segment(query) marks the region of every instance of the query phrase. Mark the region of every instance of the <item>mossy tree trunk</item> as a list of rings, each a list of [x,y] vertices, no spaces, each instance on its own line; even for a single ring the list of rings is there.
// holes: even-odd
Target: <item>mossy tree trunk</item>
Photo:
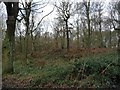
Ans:
[[[5,5],[6,3],[7,13],[8,14],[7,27],[6,36],[4,41],[3,44],[3,73],[13,73],[14,71],[13,64],[14,58],[15,44],[15,27],[16,19],[18,11],[18,2],[6,2]]]
[[[15,33],[14,35],[15,29],[15,19],[12,18],[14,17],[9,17],[13,20],[9,20],[8,18],[7,23],[7,28],[5,40],[3,43],[4,43],[3,47],[5,47],[3,49],[4,59],[2,59],[6,61],[3,61],[3,72],[6,73],[13,73],[14,70],[13,69],[14,53],[15,47],[14,49],[15,45]]]

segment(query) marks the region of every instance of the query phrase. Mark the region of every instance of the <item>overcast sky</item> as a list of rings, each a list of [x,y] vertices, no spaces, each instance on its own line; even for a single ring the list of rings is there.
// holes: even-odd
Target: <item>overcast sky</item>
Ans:
[[[41,12],[43,9],[43,13],[39,14],[37,14],[35,22],[36,21],[37,22],[38,21],[45,15],[49,13],[51,10],[52,12],[54,5],[53,7],[53,3],[62,1],[64,0],[44,0],[46,1],[42,0],[32,0],[35,2],[40,1],[41,2],[45,1],[43,2],[48,2],[49,1],[48,5],[40,10]],[[45,24],[44,24],[46,29],[49,28],[50,29],[51,28],[50,24],[52,24],[52,21],[53,23],[55,16],[56,18],[56,10],[54,10],[54,12],[45,18],[44,18],[43,22],[45,22]],[[6,20],[5,17],[7,16],[5,12],[6,12],[5,7],[5,6],[2,2],[0,5],[0,12],[1,10],[0,15],[0,19],[2,15],[2,17],[3,19],[4,17],[4,22]],[[113,1],[113,0],[92,0],[90,1],[94,1],[97,2],[102,1],[106,3],[106,6],[109,2],[113,2]],[[83,0],[68,0],[71,1],[76,2],[81,1]],[[107,15],[107,13],[104,13],[104,15]],[[119,0],[114,0],[114,1],[117,1]],[[9,1],[11,0],[7,0]],[[3,15],[1,14],[5,14]],[[1,1],[3,0],[0,0]]]
[[[52,4],[55,2],[59,2],[64,0],[49,0],[51,2],[42,10],[44,11],[43,14],[44,15],[48,13],[52,10],[54,6]],[[55,15],[57,14],[55,9],[54,12],[45,18],[44,21],[46,21],[49,28],[51,28],[50,25],[53,21],[54,23],[54,18],[58,16]],[[107,4],[104,4],[107,6],[109,2],[114,1],[112,0],[102,0],[103,1]],[[71,0],[69,1],[77,2],[80,0]],[[107,16],[108,15],[107,12],[104,12],[104,16]],[[101,0],[93,0],[93,1],[98,2]],[[42,18],[40,17],[38,16],[38,18]],[[82,1],[83,0],[81,0],[81,1]],[[72,21],[72,20],[71,19],[71,21]],[[46,1],[47,1],[47,0],[46,0]]]

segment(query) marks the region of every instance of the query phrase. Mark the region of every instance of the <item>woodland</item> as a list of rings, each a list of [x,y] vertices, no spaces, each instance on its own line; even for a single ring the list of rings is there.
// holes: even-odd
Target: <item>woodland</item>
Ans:
[[[120,27],[120,1],[113,2],[109,2],[89,0],[75,1],[77,0],[61,0],[52,2],[49,0],[43,1],[45,0],[30,0],[26,1],[22,0],[19,2],[0,2],[0,5],[3,5],[6,9],[7,16],[4,12],[3,8],[0,8],[0,40],[2,40],[2,55],[1,53],[2,61],[2,88],[26,88],[30,89],[35,88],[120,88]],[[44,8],[50,5],[52,10],[47,9],[48,13],[44,15]],[[50,19],[47,18],[50,17]]]

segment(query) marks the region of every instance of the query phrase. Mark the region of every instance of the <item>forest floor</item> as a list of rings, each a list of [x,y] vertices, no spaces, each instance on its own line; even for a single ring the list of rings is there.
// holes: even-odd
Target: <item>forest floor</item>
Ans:
[[[16,59],[14,62],[14,74],[4,74],[3,77],[3,87],[8,88],[31,88],[35,87],[38,88],[45,87],[50,88],[57,87],[61,88],[66,87],[64,88],[77,87],[83,87],[88,88],[93,87],[91,88],[110,87],[115,88],[120,86],[120,82],[118,81],[120,78],[120,72],[118,72],[117,53],[115,49],[103,48],[93,48],[89,51],[91,52],[89,54],[88,51],[89,50],[81,48],[83,49],[70,49],[69,53],[64,50],[56,49],[48,51],[36,52],[30,55],[29,55],[27,64],[24,57],[25,56],[21,53],[16,53]]]

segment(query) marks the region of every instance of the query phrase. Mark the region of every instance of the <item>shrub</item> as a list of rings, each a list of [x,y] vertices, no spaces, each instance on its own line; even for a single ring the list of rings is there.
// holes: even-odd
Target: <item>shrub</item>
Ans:
[[[92,75],[92,79],[89,79],[94,81],[94,85],[97,87],[113,87],[117,86],[120,82],[116,82],[118,81],[117,78],[119,75],[120,77],[120,72],[118,72],[117,59],[115,54],[111,54],[109,55],[99,55],[92,57],[88,57],[75,60],[73,61],[77,61],[73,63],[74,67],[72,73],[72,74],[74,77],[78,77],[77,80],[79,81],[83,79],[88,79],[88,77]],[[96,82],[99,82],[99,84],[97,83],[96,85]],[[84,77],[82,78],[79,77]],[[96,86],[97,85],[99,86]]]

